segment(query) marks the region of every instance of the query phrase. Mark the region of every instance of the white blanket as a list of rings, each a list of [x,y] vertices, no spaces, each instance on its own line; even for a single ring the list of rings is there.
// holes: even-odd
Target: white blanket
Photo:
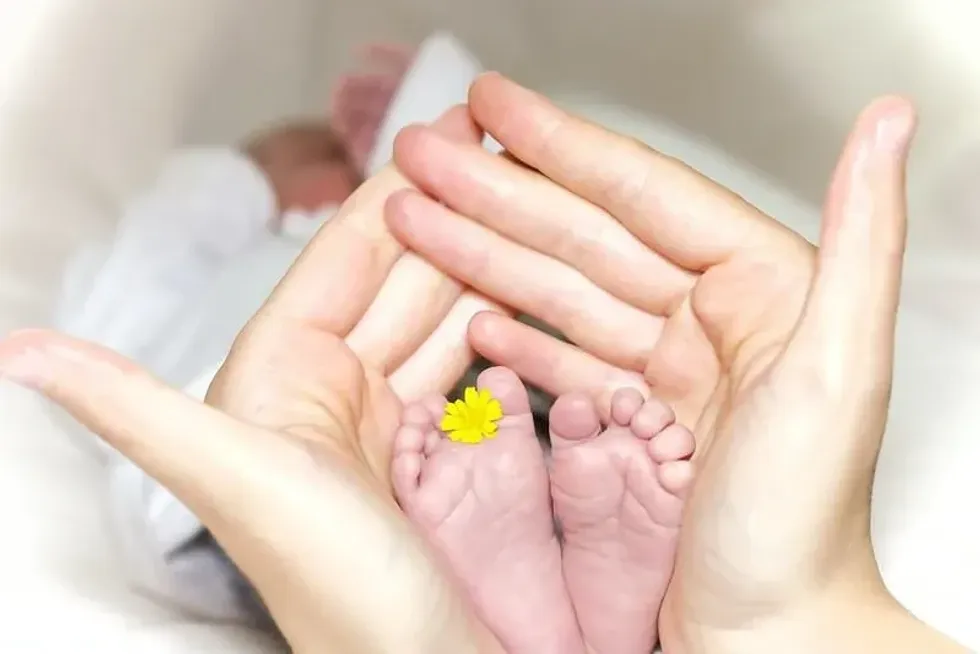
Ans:
[[[210,621],[204,623],[174,606],[173,599],[199,616],[240,618],[237,600],[226,585],[201,584],[199,560],[182,569],[165,563],[166,544],[179,541],[198,525],[172,497],[123,461],[115,460],[113,474],[105,474],[106,452],[79,437],[78,428],[35,398],[5,384],[0,387],[0,484],[5,525],[14,526],[14,537],[6,538],[0,564],[7,590],[0,593],[0,609],[10,624],[0,632],[0,651],[159,652],[269,652],[279,645],[251,629]],[[212,371],[239,329],[267,295],[312,233],[313,220],[288,215],[282,236],[258,238],[250,248],[240,242],[226,252],[236,251],[209,290],[199,295],[177,327],[185,336],[174,349],[155,348],[153,336],[145,332],[135,341],[126,341],[127,326],[112,319],[112,298],[90,296],[92,274],[112,246],[109,236],[80,256],[70,277],[86,281],[73,291],[74,298],[88,297],[94,318],[72,324],[73,331],[133,347],[173,383],[185,383],[199,375],[189,391],[202,396]],[[269,210],[267,192],[249,165],[226,149],[178,153],[162,170],[150,190],[175,185],[176,194],[159,193],[156,202],[130,204],[130,211],[148,218],[174,210],[158,198],[182,196],[177,187],[198,180],[196,195],[218,213],[208,218],[231,217],[244,236],[254,232]],[[398,125],[431,120],[451,105],[465,101],[466,88],[479,69],[477,63],[449,36],[437,35],[425,43],[390,113],[371,164],[374,171],[387,161]],[[0,262],[0,332],[7,326],[44,323],[60,265],[9,258]],[[77,211],[98,205],[98,184],[71,165],[53,171],[46,160],[31,168],[22,153],[9,152],[6,161],[20,161],[20,175],[34,174],[4,198],[26,197],[36,206],[59,204]],[[12,241],[25,226],[0,221],[0,250],[11,252]],[[79,237],[68,229],[58,231],[55,246]],[[204,33],[188,31],[188,57],[195,51],[193,38],[204,38]],[[168,17],[146,12],[146,23],[162,24]],[[168,316],[182,303],[155,306]],[[190,341],[205,345],[186,357]],[[198,210],[178,205],[178,212],[200,215]],[[2,272],[36,270],[34,277]],[[13,185],[19,178],[7,174],[0,181]],[[80,309],[69,305],[62,319]],[[203,569],[215,570],[214,561],[205,561]],[[164,229],[164,240],[178,232]],[[153,151],[143,143],[143,155]]]
[[[270,231],[277,211],[273,191],[261,170],[233,148],[180,150],[169,157],[155,181],[127,205],[110,243],[84,249],[69,266],[57,326],[62,331],[110,347],[202,400],[215,373],[238,331],[261,304],[320,224],[333,212],[327,208],[318,215],[289,214],[284,216],[282,236]],[[268,622],[257,596],[192,513],[166,489],[117,452],[103,445],[110,520],[121,554],[121,563],[134,589],[191,617],[260,625]],[[437,35],[423,44],[391,108],[371,160],[369,173],[378,170],[390,159],[393,140],[399,128],[411,122],[430,122],[446,109],[465,100],[466,90],[480,67],[450,38]],[[439,70],[440,84],[434,87],[424,81],[432,70]],[[83,444],[101,445],[98,440],[84,433]]]

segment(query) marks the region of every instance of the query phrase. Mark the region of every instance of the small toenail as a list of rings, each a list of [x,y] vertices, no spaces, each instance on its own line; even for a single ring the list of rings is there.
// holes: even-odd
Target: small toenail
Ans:
[[[619,424],[628,425],[635,414],[640,410],[643,405],[643,398],[639,391],[629,388],[617,390],[613,396],[612,401],[612,419]]]

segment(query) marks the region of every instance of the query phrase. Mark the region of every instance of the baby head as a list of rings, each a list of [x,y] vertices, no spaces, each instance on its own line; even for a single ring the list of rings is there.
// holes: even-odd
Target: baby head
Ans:
[[[328,205],[342,203],[361,182],[361,174],[352,163],[341,140],[325,121],[310,121],[289,123],[272,128],[258,135],[245,145],[244,150],[264,172],[275,191],[280,211],[301,210],[313,210]]]

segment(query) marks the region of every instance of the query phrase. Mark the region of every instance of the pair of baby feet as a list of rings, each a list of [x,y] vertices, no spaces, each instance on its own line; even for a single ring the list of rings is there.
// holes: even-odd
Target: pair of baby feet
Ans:
[[[395,440],[392,477],[398,502],[452,571],[478,613],[511,654],[650,654],[657,641],[657,615],[671,575],[685,494],[693,477],[694,438],[690,431],[675,423],[672,409],[656,399],[645,400],[636,390],[619,390],[612,398],[609,424],[604,430],[596,407],[585,394],[560,396],[550,412],[551,459],[550,466],[536,437],[526,390],[512,370],[494,367],[481,374],[477,385],[499,401],[503,412],[495,436],[477,444],[452,442],[438,429],[447,403],[441,396],[406,406]],[[562,538],[556,533],[555,520],[560,523]]]

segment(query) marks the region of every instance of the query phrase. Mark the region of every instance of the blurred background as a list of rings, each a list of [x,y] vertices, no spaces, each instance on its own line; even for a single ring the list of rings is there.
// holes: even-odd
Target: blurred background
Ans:
[[[47,324],[65,261],[83,237],[110,232],[122,201],[150,179],[164,153],[181,144],[233,143],[275,118],[323,112],[334,80],[349,65],[356,45],[374,41],[420,42],[436,29],[449,30],[488,68],[501,71],[553,97],[557,102],[686,161],[812,239],[816,236],[822,195],[845,135],[860,109],[878,94],[901,93],[914,99],[923,117],[909,181],[913,235],[892,422],[876,490],[876,539],[888,582],[913,611],[977,649],[980,630],[974,619],[980,596],[980,541],[973,497],[980,497],[974,468],[980,459],[973,399],[980,378],[980,221],[980,6],[963,0],[699,0],[561,0],[86,0],[0,0],[0,334],[18,326]],[[0,514],[8,544],[0,552],[0,613],[65,625],[80,652],[267,651],[246,632],[187,624],[129,594],[98,531],[92,488],[99,473],[58,441],[22,394],[0,393]],[[41,644],[25,650],[17,629],[0,633],[0,651],[42,652]],[[39,643],[54,642],[65,634],[39,633]]]

